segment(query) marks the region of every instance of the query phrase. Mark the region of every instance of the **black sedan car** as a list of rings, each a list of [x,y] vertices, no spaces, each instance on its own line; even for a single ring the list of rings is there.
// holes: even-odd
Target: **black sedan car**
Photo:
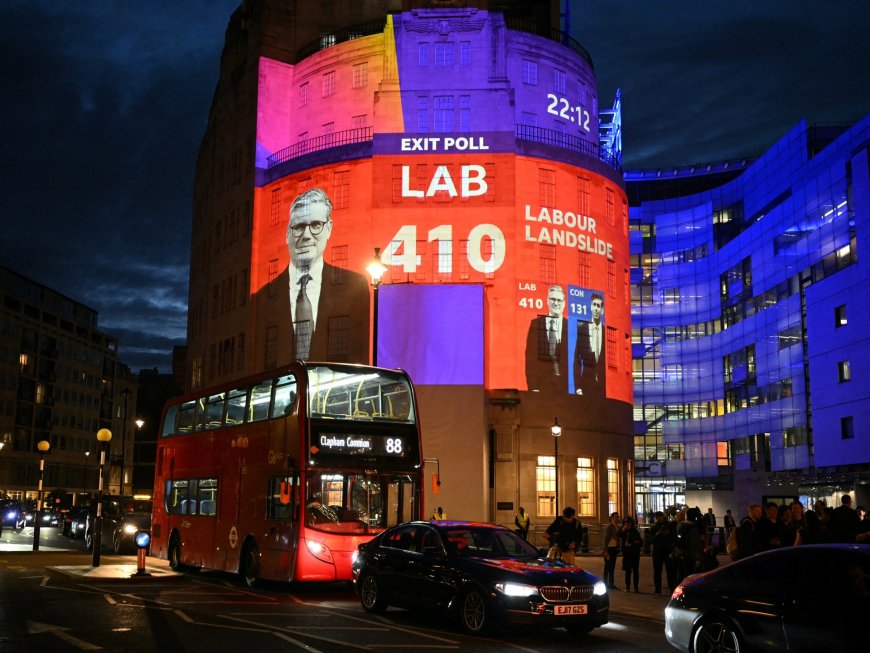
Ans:
[[[665,635],[670,644],[682,651],[694,653],[757,651],[852,651],[858,641],[866,641],[866,623],[870,608],[870,545],[829,544],[785,547],[758,554],[703,574],[688,577],[675,590],[665,612]]]
[[[150,531],[151,526],[152,500],[127,496],[103,496],[101,516],[102,526],[100,542],[100,548],[108,548],[114,553],[132,553],[136,552],[135,535],[141,531]],[[96,501],[87,511],[84,532],[85,543],[88,550],[92,550],[95,542],[96,526]]]
[[[8,526],[16,530],[20,530],[24,528],[27,522],[27,514],[20,501],[8,499],[4,499],[0,501],[0,518],[3,526]]]
[[[462,629],[469,634],[480,634],[499,624],[523,624],[562,627],[573,633],[585,633],[608,622],[609,598],[605,585],[599,578],[577,566],[544,558],[537,549],[508,529],[487,523],[441,521],[405,523],[387,530],[359,547],[352,569],[354,582],[364,610],[374,613],[384,612],[388,605],[409,608],[446,610],[455,615]]]

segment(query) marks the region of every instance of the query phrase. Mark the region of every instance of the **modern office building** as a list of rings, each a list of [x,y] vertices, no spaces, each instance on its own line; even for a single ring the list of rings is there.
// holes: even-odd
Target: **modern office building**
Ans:
[[[245,1],[229,20],[218,83],[198,161],[195,188],[185,389],[203,388],[302,359],[365,362],[408,369],[417,387],[428,472],[440,474],[441,486],[424,487],[427,510],[441,504],[451,517],[513,523],[514,512],[523,504],[537,525],[546,525],[561,507],[572,505],[590,522],[634,505],[628,206],[620,164],[619,103],[607,99],[601,112],[591,56],[560,25],[559,1],[411,0],[352,2]],[[376,253],[387,271],[375,292],[365,271]]]
[[[96,434],[99,429],[109,428],[114,434],[106,460],[106,491],[120,492],[122,445],[127,444],[125,475],[128,492],[132,468],[132,425],[128,440],[122,437],[125,413],[132,424],[136,403],[135,380],[117,358],[118,340],[98,329],[98,312],[7,268],[0,267],[0,440],[0,496],[18,499],[33,499],[37,495],[39,471],[39,442],[49,443],[44,466],[44,491],[61,495],[96,492],[98,485],[99,449]]]
[[[870,114],[851,127],[797,125],[758,160],[698,165],[685,169],[625,172],[630,208],[637,509],[640,514],[683,502],[713,508],[720,518],[729,507],[739,519],[749,502],[801,498],[805,502],[821,498],[839,506],[839,497],[848,491],[859,504],[870,502],[870,383],[862,376],[870,367],[870,283],[870,268],[863,247],[870,239]]]

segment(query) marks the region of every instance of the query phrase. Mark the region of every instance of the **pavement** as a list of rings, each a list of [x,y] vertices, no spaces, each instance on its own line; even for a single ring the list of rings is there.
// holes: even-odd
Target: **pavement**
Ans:
[[[18,545],[0,542],[0,552],[7,561],[16,558],[20,560],[25,556],[40,556],[45,554],[46,561],[52,563],[44,567],[46,575],[66,578],[76,582],[105,582],[132,583],[151,582],[183,577],[185,575],[171,570],[168,561],[146,556],[144,567],[140,574],[136,556],[101,555],[100,566],[93,567],[91,554],[84,554],[79,551],[41,546],[40,551],[32,552],[32,546]],[[639,592],[619,590],[610,592],[611,613],[664,621],[664,611],[671,595],[665,587],[662,595],[654,594],[651,556],[641,556]],[[603,575],[603,559],[599,553],[577,556],[577,564],[599,577]],[[617,583],[621,588],[624,574],[618,562],[616,572]],[[720,564],[726,564],[727,556],[720,556]]]

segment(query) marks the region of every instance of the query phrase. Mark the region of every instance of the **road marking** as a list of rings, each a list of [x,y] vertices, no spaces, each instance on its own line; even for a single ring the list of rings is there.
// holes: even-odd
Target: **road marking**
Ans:
[[[71,629],[32,621],[27,621],[28,634],[34,634],[49,633],[82,650],[102,650],[102,647],[86,642],[63,631]]]
[[[111,605],[117,605],[117,603],[112,596],[107,594],[103,594],[103,598]]]
[[[188,623],[195,623],[195,620],[190,617],[180,610],[174,610],[174,614],[183,620]]]

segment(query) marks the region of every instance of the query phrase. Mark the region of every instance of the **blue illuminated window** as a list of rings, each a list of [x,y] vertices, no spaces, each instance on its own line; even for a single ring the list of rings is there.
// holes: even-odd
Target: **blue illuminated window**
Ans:
[[[453,96],[435,96],[434,101],[434,132],[450,132],[454,131],[454,100]]]
[[[838,379],[840,383],[846,382],[851,380],[850,363],[848,360],[838,362]]]
[[[418,45],[418,66],[423,67],[428,67],[429,63],[429,53],[428,42],[419,42]]]
[[[471,41],[462,41],[460,44],[460,57],[461,65],[466,66],[471,64]]]
[[[532,61],[524,60],[523,63],[523,83],[531,85],[538,85],[538,64]]]
[[[455,62],[454,43],[450,42],[444,43],[435,43],[435,63],[436,67],[444,67],[453,66]]]
[[[835,308],[835,329],[847,325],[847,309],[846,305],[842,305]]]

